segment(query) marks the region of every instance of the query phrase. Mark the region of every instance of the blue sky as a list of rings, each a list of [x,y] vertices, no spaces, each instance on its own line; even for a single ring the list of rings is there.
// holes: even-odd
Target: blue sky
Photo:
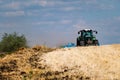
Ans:
[[[120,4],[119,6],[120,0],[0,0],[0,38],[1,38],[3,33],[7,32],[8,33],[18,32],[20,34],[24,34],[27,38],[29,45],[33,46],[37,44],[42,45],[46,45],[52,47],[58,46],[65,43],[72,42],[76,43],[77,32],[81,29],[83,29],[88,28],[93,29],[98,31],[97,39],[98,38],[100,42],[100,44],[109,44],[120,43]]]

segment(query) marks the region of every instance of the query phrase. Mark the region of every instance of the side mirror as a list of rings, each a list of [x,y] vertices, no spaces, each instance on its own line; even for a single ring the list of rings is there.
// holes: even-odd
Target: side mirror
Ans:
[[[98,34],[97,30],[96,33],[97,34]]]
[[[77,33],[80,34],[80,32]]]
[[[97,34],[99,33],[96,31],[92,31],[95,32]]]

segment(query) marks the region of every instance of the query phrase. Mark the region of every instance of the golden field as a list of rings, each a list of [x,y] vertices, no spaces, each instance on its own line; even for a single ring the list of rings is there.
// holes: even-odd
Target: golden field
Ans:
[[[120,44],[115,44],[117,45],[112,45],[96,46],[80,47],[68,48],[54,49],[48,48],[41,46],[36,46],[32,48],[21,48],[20,50],[13,53],[2,58],[0,58],[0,80],[120,80]]]

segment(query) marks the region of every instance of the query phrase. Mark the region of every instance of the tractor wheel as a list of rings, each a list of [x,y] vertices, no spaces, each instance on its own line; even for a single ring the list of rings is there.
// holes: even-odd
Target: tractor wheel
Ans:
[[[80,41],[77,37],[77,44],[76,42],[77,46],[80,46]]]
[[[85,45],[84,41],[80,41],[80,46],[85,46]]]
[[[94,43],[95,46],[99,46],[99,44],[98,40],[95,40]]]

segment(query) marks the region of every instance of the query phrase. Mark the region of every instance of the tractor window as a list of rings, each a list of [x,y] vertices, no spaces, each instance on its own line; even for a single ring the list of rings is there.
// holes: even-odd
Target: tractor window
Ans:
[[[82,35],[85,36],[86,34],[84,31]]]
[[[92,36],[92,32],[90,31],[88,31],[85,33],[86,37],[91,37]]]

